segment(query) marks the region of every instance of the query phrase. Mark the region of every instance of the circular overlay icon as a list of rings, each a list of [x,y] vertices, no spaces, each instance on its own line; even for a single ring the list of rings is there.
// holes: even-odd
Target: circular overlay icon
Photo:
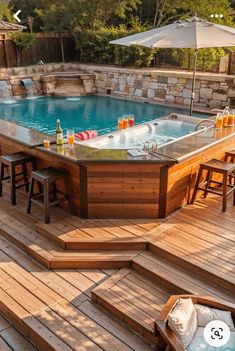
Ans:
[[[230,329],[226,323],[222,321],[218,320],[215,320],[210,322],[205,326],[204,331],[204,338],[207,343],[211,346],[216,348],[219,347],[226,345],[230,338]]]

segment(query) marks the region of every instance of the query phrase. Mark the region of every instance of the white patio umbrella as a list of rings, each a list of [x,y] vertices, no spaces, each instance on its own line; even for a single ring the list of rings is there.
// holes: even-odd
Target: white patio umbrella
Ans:
[[[195,77],[197,61],[197,51],[199,48],[220,47],[224,47],[235,46],[235,28],[234,28],[209,22],[195,16],[185,20],[180,20],[168,25],[119,39],[109,42],[113,44],[128,46],[138,45],[150,48],[195,48],[194,64],[190,110],[190,115],[192,115],[194,97],[195,97],[194,89],[195,85]]]

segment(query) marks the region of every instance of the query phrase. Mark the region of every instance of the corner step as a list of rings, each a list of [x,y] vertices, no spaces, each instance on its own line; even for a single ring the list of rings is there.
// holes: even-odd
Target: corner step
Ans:
[[[142,275],[130,269],[121,269],[121,270],[108,279],[91,291],[92,300],[100,305],[126,324],[136,332],[145,338],[150,343],[156,344],[156,339],[153,334],[154,322],[159,315],[165,303],[173,291],[168,290],[159,285],[154,284],[153,282]]]
[[[43,237],[38,233],[0,210],[0,235],[1,235],[28,253],[32,257],[45,266],[50,269],[67,269],[71,268],[84,269],[118,269],[130,266],[132,258],[137,255],[140,251],[130,250],[125,250],[124,252],[116,250],[114,251],[96,250],[82,251],[67,251],[61,248],[56,244]]]

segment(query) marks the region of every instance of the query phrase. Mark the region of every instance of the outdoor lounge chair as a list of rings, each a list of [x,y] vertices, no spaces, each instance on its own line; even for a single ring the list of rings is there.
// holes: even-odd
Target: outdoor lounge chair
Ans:
[[[186,351],[188,350],[183,343],[178,337],[171,329],[169,326],[168,319],[169,315],[174,309],[180,298],[185,299],[191,298],[194,305],[197,304],[207,306],[207,307],[223,311],[230,311],[234,324],[235,320],[235,305],[227,302],[220,301],[210,297],[190,295],[175,295],[170,297],[163,309],[158,320],[155,321],[154,330],[155,336],[157,336],[161,344],[165,345],[165,351]],[[206,341],[203,340],[203,344],[199,345],[197,344],[196,350],[207,350],[207,346]],[[233,340],[235,340],[235,332],[232,328],[231,335]],[[235,345],[232,344],[232,349],[231,346],[226,350],[235,350]],[[190,344],[189,347],[190,350]]]

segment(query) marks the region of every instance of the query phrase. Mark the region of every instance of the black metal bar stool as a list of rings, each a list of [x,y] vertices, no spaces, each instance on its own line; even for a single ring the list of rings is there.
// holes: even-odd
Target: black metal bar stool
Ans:
[[[228,196],[233,194],[233,205],[235,205],[235,185],[228,182],[229,177],[232,175],[235,170],[235,164],[215,159],[213,159],[205,163],[199,165],[200,166],[192,198],[191,202],[194,202],[196,197],[197,191],[200,190],[204,191],[204,197],[206,197],[208,193],[213,193],[222,196],[223,200],[222,211],[225,212],[227,207],[227,200]],[[217,181],[212,179],[213,173],[217,173],[222,175],[222,181]],[[200,183],[203,170],[207,171],[206,179]]]
[[[50,208],[59,204],[64,201],[68,201],[69,207],[72,214],[73,212],[69,193],[68,178],[68,173],[64,172],[51,167],[49,167],[44,169],[33,171],[31,175],[30,185],[29,196],[28,200],[27,213],[31,213],[31,206],[32,202],[35,203],[44,208],[45,214],[45,221],[47,224],[50,223]],[[57,188],[56,181],[63,179],[66,191],[66,193],[62,191]],[[35,181],[37,181],[39,185],[39,191],[38,193],[34,194],[34,189]],[[63,195],[60,197],[58,197],[58,194]],[[43,185],[43,189],[40,185]]]
[[[31,162],[32,169],[36,169],[36,162],[33,156],[26,154],[22,152],[12,154],[3,156],[0,157],[0,196],[2,196],[2,181],[10,179],[11,191],[11,201],[12,205],[16,205],[16,189],[24,186],[27,193],[29,190],[29,179],[27,169],[27,164]],[[23,183],[17,184],[16,177],[21,175],[23,176]],[[16,173],[16,167],[21,165],[21,172]],[[5,170],[7,167],[9,170],[9,175],[5,175]]]

